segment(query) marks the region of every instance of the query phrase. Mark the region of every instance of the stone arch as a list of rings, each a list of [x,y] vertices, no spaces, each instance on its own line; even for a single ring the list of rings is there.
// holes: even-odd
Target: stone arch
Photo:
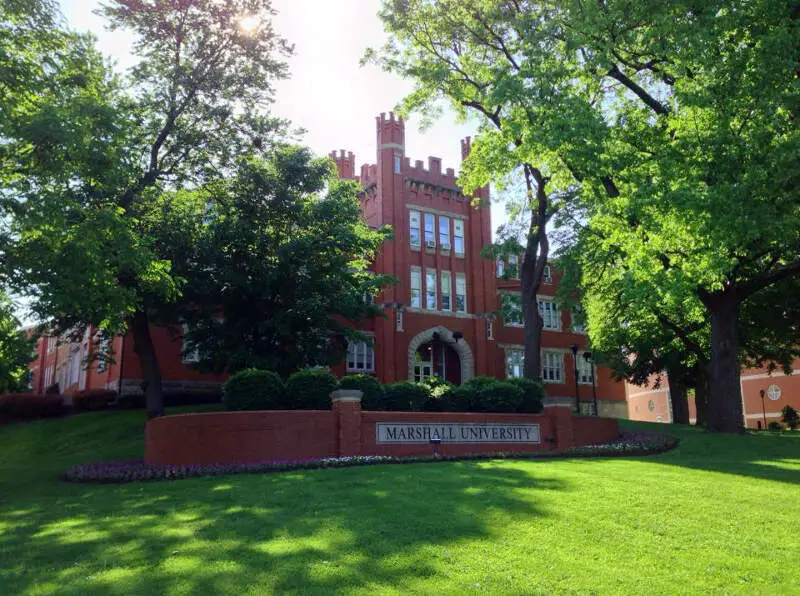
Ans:
[[[443,326],[439,325],[423,331],[414,336],[409,342],[407,358],[408,366],[408,379],[414,381],[414,356],[419,347],[433,340],[434,333],[438,333],[440,339],[444,340],[455,350],[459,357],[461,368],[461,382],[462,384],[474,376],[474,358],[473,353],[465,338],[461,338],[455,343],[452,331]]]

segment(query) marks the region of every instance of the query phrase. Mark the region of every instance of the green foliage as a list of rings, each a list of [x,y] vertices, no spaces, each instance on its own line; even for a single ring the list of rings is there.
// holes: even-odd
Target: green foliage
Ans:
[[[429,398],[428,388],[422,384],[409,381],[402,381],[384,385],[386,410],[391,411],[412,411],[416,412],[423,411],[425,405]]]
[[[523,392],[523,400],[517,411],[525,413],[540,413],[543,409],[543,400],[545,396],[544,384],[540,381],[524,377],[506,379],[506,383],[516,386]]]
[[[36,338],[33,334],[29,334],[21,330],[19,321],[16,316],[11,302],[4,297],[0,295],[0,394],[28,390],[30,375],[29,365],[33,359]]]
[[[231,375],[224,385],[223,401],[227,410],[272,410],[286,408],[286,387],[282,379],[275,372],[255,369],[245,369]]]
[[[385,410],[384,388],[373,375],[361,374],[355,374],[342,377],[339,381],[339,388],[360,390],[362,394],[361,406],[363,410]]]
[[[423,411],[436,411],[434,412],[446,411],[450,398],[451,393],[456,389],[455,385],[437,376],[427,378],[420,383],[428,390],[428,397],[423,407]]]
[[[55,395],[40,395],[24,393],[20,394],[12,394],[0,395],[0,423],[7,422],[62,416],[65,412],[63,397]]]
[[[800,416],[797,411],[792,406],[786,405],[782,410],[782,421],[793,431],[800,423]]]
[[[72,396],[72,409],[78,412],[82,412],[106,409],[110,407],[117,397],[117,393],[112,390],[101,390],[96,389],[90,390],[79,391]]]
[[[330,395],[339,385],[338,379],[327,370],[306,368],[296,372],[289,377],[286,382],[286,409],[315,410],[324,410],[331,409],[331,399]]]
[[[780,431],[782,430],[782,426],[780,422],[774,420],[769,422],[767,428],[772,431]]]
[[[536,412],[541,411],[541,396],[542,390],[537,382],[530,380],[526,383],[515,380],[502,381],[491,377],[474,377],[448,394],[447,403],[447,410],[451,411],[500,413],[527,412]]]

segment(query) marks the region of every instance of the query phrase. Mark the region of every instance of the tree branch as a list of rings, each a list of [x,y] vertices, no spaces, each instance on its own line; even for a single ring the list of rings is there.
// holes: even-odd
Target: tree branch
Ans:
[[[665,115],[669,113],[668,108],[659,102],[634,81],[621,72],[617,65],[613,65],[611,69],[608,71],[608,75],[615,79],[635,94],[649,107],[655,112],[660,115]]]

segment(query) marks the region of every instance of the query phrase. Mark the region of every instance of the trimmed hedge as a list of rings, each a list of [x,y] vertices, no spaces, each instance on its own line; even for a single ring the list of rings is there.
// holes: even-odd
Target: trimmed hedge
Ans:
[[[6,422],[26,420],[33,420],[42,418],[59,417],[65,414],[64,400],[61,395],[19,394],[7,394],[0,396],[0,422]]]
[[[287,409],[312,410],[322,410],[331,409],[331,400],[330,395],[339,385],[337,378],[328,371],[323,369],[305,368],[291,375],[286,382],[286,405]]]
[[[359,390],[363,393],[361,405],[362,409],[367,410],[385,410],[386,408],[384,387],[374,377],[363,373],[350,375],[341,378],[339,382],[339,388],[344,389],[348,389]]]
[[[386,410],[391,411],[412,411],[417,412],[422,411],[429,398],[429,393],[428,388],[421,384],[408,381],[404,381],[384,385]]]
[[[95,390],[85,390],[77,392],[72,396],[72,409],[78,412],[95,411],[109,408],[113,403],[117,396],[116,392],[112,390],[93,389]]]
[[[285,407],[285,399],[286,387],[280,376],[271,371],[255,369],[246,369],[233,374],[226,382],[224,386],[224,403],[227,410],[239,411],[244,410],[270,410],[281,409]]]
[[[506,379],[506,382],[512,384],[518,387],[523,391],[524,399],[521,408],[517,411],[521,413],[540,413],[544,410],[543,401],[545,394],[544,384],[539,381],[524,377]]]
[[[221,403],[223,398],[222,393],[222,389],[214,390],[172,392],[164,394],[164,403],[165,407],[171,407],[195,405],[217,403]],[[145,396],[140,395],[124,395],[117,398],[116,407],[123,409],[139,409],[145,407]]]
[[[511,413],[524,411],[526,400],[526,394],[519,384],[503,381],[490,377],[474,377],[459,387],[450,392],[446,401],[447,410],[461,412]],[[535,391],[532,387],[526,385],[529,391]]]
[[[440,412],[447,411],[452,392],[456,389],[455,385],[445,380],[438,377],[431,377],[421,382],[428,392],[428,396],[423,406],[423,411],[434,412]]]

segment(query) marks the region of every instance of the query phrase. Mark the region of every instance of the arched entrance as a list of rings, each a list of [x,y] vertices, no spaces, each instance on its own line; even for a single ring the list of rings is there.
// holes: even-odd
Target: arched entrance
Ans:
[[[433,376],[439,376],[457,384],[463,383],[474,376],[474,361],[471,348],[463,338],[456,340],[450,330],[442,326],[436,326],[418,334],[409,342],[408,357],[408,378],[413,381]]]

